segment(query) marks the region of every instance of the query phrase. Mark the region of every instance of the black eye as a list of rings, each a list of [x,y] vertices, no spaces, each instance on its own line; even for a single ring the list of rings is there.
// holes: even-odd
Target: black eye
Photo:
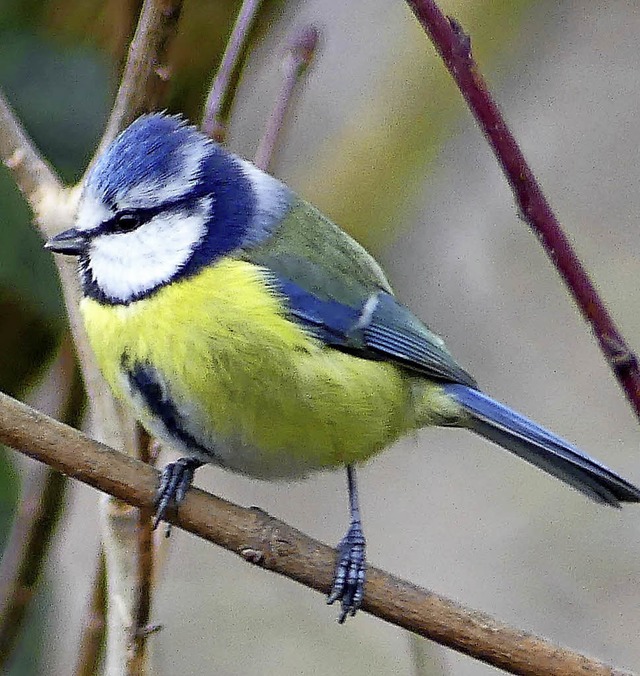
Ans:
[[[140,214],[129,212],[131,213],[123,213],[117,216],[114,220],[111,227],[111,231],[117,233],[124,233],[133,231],[142,224],[143,220]]]

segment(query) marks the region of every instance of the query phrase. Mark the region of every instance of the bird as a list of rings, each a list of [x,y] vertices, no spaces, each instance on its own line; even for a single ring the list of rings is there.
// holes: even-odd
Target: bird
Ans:
[[[257,479],[296,480],[323,469],[346,468],[349,503],[349,526],[337,549],[335,571],[327,603],[339,602],[339,623],[357,613],[365,594],[366,550],[355,468],[402,437],[430,425],[468,428],[552,475],[597,502],[615,507],[640,501],[640,489],[570,443],[482,392],[473,377],[457,363],[442,340],[397,299],[381,267],[363,247],[285,184],[216,143],[182,117],[159,112],[142,115],[117,136],[89,170],[84,181],[73,227],[50,238],[44,246],[53,252],[77,257],[82,293],[80,308],[88,338],[107,383],[153,437],[182,454],[162,470],[156,505],[156,525],[183,501],[197,469],[207,462]]]

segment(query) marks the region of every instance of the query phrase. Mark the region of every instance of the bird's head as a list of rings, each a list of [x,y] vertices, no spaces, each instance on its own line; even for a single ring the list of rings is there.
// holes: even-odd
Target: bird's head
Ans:
[[[290,203],[290,191],[282,184],[247,162],[225,151],[179,117],[156,113],[140,117],[124,130],[97,160],[85,179],[74,227],[50,239],[45,246],[55,252],[79,257],[84,293],[106,303],[126,304],[149,295],[157,289],[182,277],[194,274],[207,265],[243,246],[266,237],[281,220]]]

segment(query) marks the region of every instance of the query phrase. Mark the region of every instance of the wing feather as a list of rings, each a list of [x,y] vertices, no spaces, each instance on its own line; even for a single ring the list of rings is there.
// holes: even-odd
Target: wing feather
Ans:
[[[276,279],[275,284],[281,293],[291,315],[302,325],[330,346],[346,350],[365,358],[390,360],[409,370],[440,380],[464,384],[475,388],[475,380],[457,364],[446,348],[442,340],[430,331],[389,293],[382,292],[369,296],[356,308],[331,300],[323,300],[293,283]]]
[[[244,259],[264,268],[293,318],[329,346],[351,352],[364,358],[389,360],[408,370],[436,379],[475,387],[475,380],[455,362],[442,340],[428,328],[394,297],[390,286],[378,264],[361,246],[313,207],[298,198],[269,239],[255,246],[246,247],[240,254]]]

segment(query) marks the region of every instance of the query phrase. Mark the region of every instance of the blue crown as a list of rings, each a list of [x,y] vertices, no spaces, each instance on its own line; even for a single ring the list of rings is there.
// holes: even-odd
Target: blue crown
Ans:
[[[214,145],[195,128],[189,125],[180,117],[154,113],[139,118],[120,134],[100,157],[87,178],[86,185],[108,205],[114,205],[130,191],[144,185],[155,186],[173,184],[178,192],[186,194],[199,175],[193,171],[199,167],[188,167],[193,175],[184,176],[190,153],[196,161],[204,159],[209,146],[213,149]],[[176,177],[184,179],[180,185],[176,184]],[[181,196],[174,193],[174,198]]]

